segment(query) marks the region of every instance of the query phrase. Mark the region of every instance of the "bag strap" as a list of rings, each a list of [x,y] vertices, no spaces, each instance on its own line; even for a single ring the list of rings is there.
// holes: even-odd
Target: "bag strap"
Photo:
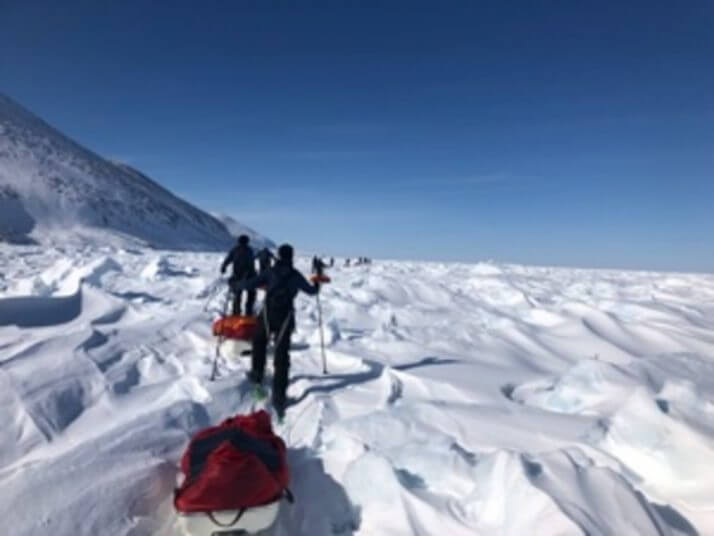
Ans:
[[[213,511],[206,512],[211,521],[216,525],[222,528],[227,528],[231,527],[237,523],[240,519],[246,510],[246,508],[241,508],[238,512],[233,520],[225,524],[218,521],[215,517]]]
[[[201,439],[192,441],[189,447],[189,474],[187,478],[193,481],[200,475],[211,454],[223,443],[227,441],[238,450],[248,452],[256,456],[271,473],[278,470],[281,464],[280,454],[274,444],[263,438],[254,437],[244,432],[240,428],[228,427]]]

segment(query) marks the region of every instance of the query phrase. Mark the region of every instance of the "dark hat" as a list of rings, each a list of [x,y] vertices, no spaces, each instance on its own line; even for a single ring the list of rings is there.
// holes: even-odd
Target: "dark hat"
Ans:
[[[292,262],[293,258],[293,247],[288,244],[282,244],[278,249],[278,256],[280,260]]]
[[[242,245],[248,245],[249,241],[249,237],[247,235],[243,234],[238,237],[238,243]]]

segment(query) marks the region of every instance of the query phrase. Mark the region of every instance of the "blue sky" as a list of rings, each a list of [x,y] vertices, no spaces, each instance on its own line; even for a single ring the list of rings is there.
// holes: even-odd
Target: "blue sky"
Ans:
[[[304,2],[302,7],[290,7],[291,2],[126,2],[113,4],[83,0],[70,3],[0,0],[0,89],[94,151],[129,163],[202,208],[226,212],[277,240],[328,254],[439,260],[493,260],[539,264],[714,271],[714,4],[706,1],[670,2]]]

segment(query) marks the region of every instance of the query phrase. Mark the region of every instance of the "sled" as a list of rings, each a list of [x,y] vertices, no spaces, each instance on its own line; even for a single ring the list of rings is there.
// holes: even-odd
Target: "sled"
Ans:
[[[320,284],[330,283],[331,281],[330,277],[324,274],[313,274],[310,276],[310,280],[313,284],[316,283],[322,283]]]
[[[276,520],[283,498],[292,503],[292,496],[287,487],[289,479],[285,444],[282,439],[273,433],[269,415],[265,410],[248,415],[239,415],[225,420],[218,426],[207,428],[194,435],[181,460],[181,470],[185,478],[174,494],[174,506],[178,514],[177,525],[184,536],[208,536],[252,534],[268,529]]]
[[[229,510],[204,513],[180,513],[178,517],[178,528],[184,536],[211,536],[245,534],[254,534],[267,529],[275,522],[279,512],[280,501],[275,501],[266,505],[242,510]]]
[[[252,354],[252,345],[251,341],[239,339],[225,339],[222,345],[221,355],[229,359],[235,360],[239,360],[246,357],[250,358]]]
[[[213,325],[213,335],[225,338],[246,341],[251,341],[253,337],[257,323],[257,318],[254,316],[248,316],[233,315],[220,318],[215,321]]]

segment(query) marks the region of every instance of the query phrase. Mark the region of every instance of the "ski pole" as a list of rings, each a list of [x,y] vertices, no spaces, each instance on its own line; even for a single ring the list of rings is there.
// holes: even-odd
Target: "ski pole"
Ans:
[[[317,304],[318,310],[318,316],[320,335],[321,350],[322,358],[323,370],[323,374],[328,374],[326,358],[325,350],[324,337],[323,326],[321,305],[318,291],[316,295]]]
[[[220,290],[222,285],[224,281],[222,278],[218,278],[218,279],[214,284],[205,303],[203,308],[203,312],[207,312],[209,307],[209,306]]]
[[[219,340],[216,346],[216,350],[215,354],[214,359],[210,381],[214,381],[216,377],[217,373],[218,365],[218,360],[220,353],[220,346],[222,342],[222,336],[219,336]]]
[[[223,332],[221,332],[218,337],[211,376],[209,381],[214,381],[217,374],[218,366],[218,359],[220,356],[220,347],[224,339]],[[231,289],[229,288],[226,293],[226,298],[224,304],[221,318],[225,318],[228,305],[231,295]]]

